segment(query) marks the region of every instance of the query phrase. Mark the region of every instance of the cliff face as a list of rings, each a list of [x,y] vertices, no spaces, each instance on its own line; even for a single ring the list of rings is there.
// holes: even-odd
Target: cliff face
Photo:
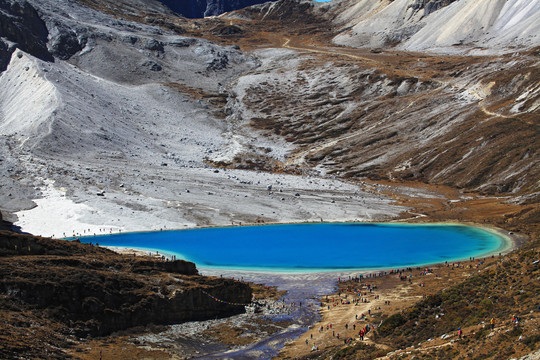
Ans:
[[[151,259],[126,257],[95,246],[23,236],[1,231],[0,236],[0,301],[4,316],[11,318],[24,318],[28,321],[40,323],[53,322],[59,334],[74,334],[78,336],[103,336],[119,330],[151,324],[168,324],[226,316],[244,312],[244,307],[230,303],[245,304],[251,302],[251,288],[247,284],[225,279],[199,276],[193,263],[182,261],[169,262],[155,261]],[[2,333],[20,333],[20,322],[11,322],[4,324],[10,329],[3,329]],[[18,350],[0,348],[0,358],[11,358]]]
[[[51,60],[52,58],[48,51],[46,46],[48,33],[46,26],[32,6],[26,2],[0,0],[0,72],[6,68],[12,53],[16,47],[37,57],[46,60]]]
[[[188,18],[200,18],[210,16],[215,16],[227,12],[258,4],[264,3],[273,0],[187,0],[189,1],[181,0],[158,0],[162,3],[174,11]]]

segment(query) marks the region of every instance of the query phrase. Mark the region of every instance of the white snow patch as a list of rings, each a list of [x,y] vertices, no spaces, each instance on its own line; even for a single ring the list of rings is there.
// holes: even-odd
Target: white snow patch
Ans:
[[[33,133],[40,125],[46,122],[59,103],[58,94],[53,84],[47,80],[43,72],[40,68],[40,61],[20,51],[16,51],[12,56],[10,63],[6,71],[0,75],[0,133],[11,135],[15,133],[26,134]]]
[[[60,238],[73,235],[76,233],[102,233],[103,227],[116,232],[122,228],[111,225],[99,225],[89,224],[81,220],[85,214],[98,211],[85,204],[78,204],[67,198],[65,189],[59,189],[54,186],[54,181],[48,180],[44,180],[45,185],[42,190],[43,194],[43,198],[34,200],[36,207],[32,209],[21,211],[16,213],[19,219],[14,225],[19,226],[22,231],[42,236],[47,236]]]
[[[362,0],[350,5],[349,9],[342,12],[334,21],[339,24],[345,23],[352,28],[343,32],[334,38],[334,42],[341,45],[360,47],[384,47],[388,42],[401,41],[398,49],[408,51],[426,51],[438,53],[485,54],[506,52],[516,47],[530,48],[540,45],[540,0],[463,0],[457,1],[426,16],[423,9],[415,10],[411,7],[412,0],[380,1]]]

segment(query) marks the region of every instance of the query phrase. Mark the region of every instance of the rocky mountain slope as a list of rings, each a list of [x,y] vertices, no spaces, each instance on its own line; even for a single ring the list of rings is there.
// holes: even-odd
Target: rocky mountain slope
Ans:
[[[47,27],[39,16],[34,8],[25,2],[20,3],[16,2],[0,1],[0,72],[5,70],[8,64],[15,47],[32,54],[37,57],[49,61],[53,59],[46,47],[48,32]]]
[[[282,136],[297,145],[297,151],[286,160],[289,165],[322,164],[333,174],[353,178],[412,179],[450,185],[493,194],[498,193],[528,194],[537,193],[538,159],[538,119],[539,113],[538,52],[528,46],[539,43],[534,38],[536,32],[526,33],[513,43],[499,38],[506,48],[496,56],[472,56],[440,55],[431,53],[415,54],[399,51],[408,48],[424,25],[447,29],[451,33],[452,29],[430,20],[467,3],[463,0],[427,13],[425,7],[412,2],[361,2],[349,8],[336,5],[315,6],[304,1],[284,1],[243,12],[253,18],[294,20],[282,15],[301,8],[313,17],[331,18],[340,25],[353,18],[366,26],[368,39],[375,39],[377,24],[397,24],[395,30],[381,29],[381,35],[394,36],[400,41],[385,41],[376,44],[377,50],[371,51],[337,48],[311,40],[312,36],[298,27],[296,44],[283,38],[286,47],[300,52],[295,64],[286,60],[291,54],[284,53],[238,81],[236,121]],[[526,22],[534,17],[535,8],[519,2],[507,2],[506,6]],[[473,52],[474,42],[465,44],[461,49],[434,48],[435,44],[426,39],[422,44],[431,51],[457,53]],[[508,23],[507,13],[500,8],[489,8],[493,17]],[[350,39],[361,40],[362,34],[341,30],[335,41],[350,33]],[[415,24],[414,31],[408,34],[400,18]],[[481,18],[485,11],[474,8],[468,14]],[[522,41],[522,53],[514,54],[509,46],[517,46]],[[286,70],[277,68],[278,63],[288,63]],[[521,32],[517,19],[517,26],[512,31]],[[360,42],[356,45],[374,45]]]
[[[113,8],[104,0],[92,3],[81,2],[56,1],[2,2],[4,62],[10,62],[0,77],[1,123],[4,181],[12,196],[3,195],[2,209],[10,211],[28,207],[27,200],[46,187],[42,179],[54,180],[80,202],[95,191],[113,191],[115,208],[128,204],[132,212],[154,205],[133,203],[136,194],[163,199],[160,189],[175,187],[168,179],[212,164],[234,168],[328,175],[349,179],[417,180],[460,187],[489,194],[513,194],[525,202],[535,201],[539,173],[538,154],[539,72],[533,19],[539,1],[510,1],[501,6],[473,5],[466,0],[454,2],[374,1],[317,3],[303,0],[287,0],[259,5],[224,18],[192,21],[176,17],[158,4],[137,1],[116,3]],[[430,26],[456,33],[440,20],[466,13],[472,27],[489,10],[491,31],[508,29],[523,35],[513,40],[492,32],[499,45],[489,46],[490,56],[403,53],[417,43],[437,45],[430,40],[416,40]],[[354,45],[362,45],[361,25],[399,40],[377,42],[385,51],[372,52],[333,46],[328,40],[355,39]],[[133,165],[136,170],[153,168],[145,176],[146,189],[135,183],[127,189],[118,187],[131,181],[122,174]],[[471,31],[472,38],[457,47],[460,53],[473,52],[484,31]],[[197,215],[181,215],[187,224],[198,223],[207,211],[200,208]],[[235,217],[247,219],[244,214],[231,212],[217,222],[228,223]],[[283,182],[268,175],[260,189]],[[327,214],[313,212],[305,206],[309,218],[327,218]],[[272,220],[276,210],[254,211]],[[376,29],[393,17],[393,29]],[[155,172],[163,172],[161,187],[152,178]],[[187,203],[205,208],[198,196]],[[226,174],[207,173],[220,179]],[[519,55],[509,48],[520,46]],[[179,211],[170,209],[172,219]],[[227,181],[239,176],[227,174]],[[444,46],[429,50],[446,51]],[[162,224],[178,227],[179,222]],[[101,173],[105,163],[109,173]]]
[[[336,21],[344,26],[340,33],[334,40],[337,44],[359,47],[372,47],[397,46],[399,50],[414,51],[425,51],[441,53],[460,53],[469,52],[477,54],[486,54],[513,46],[523,46],[530,47],[538,44],[539,25],[536,20],[540,11],[540,6],[536,0],[518,1],[482,1],[462,0],[458,1],[404,0],[375,2],[364,0],[347,7],[334,7],[332,14],[336,17]]]
[[[81,208],[86,223],[100,223],[113,212],[120,223],[108,226],[135,230],[128,219],[151,210],[162,215],[138,224],[144,228],[204,224],[227,224],[261,217],[269,221],[319,219],[373,219],[382,214],[399,214],[370,196],[363,186],[353,187],[338,180],[386,179],[393,181],[412,180],[453,186],[487,194],[507,194],[520,203],[536,202],[540,172],[538,157],[538,119],[540,100],[537,41],[532,21],[539,1],[509,1],[499,7],[478,1],[474,6],[466,0],[453,2],[377,1],[315,3],[307,0],[284,0],[254,6],[224,17],[201,20],[180,19],[159,4],[128,0],[109,4],[108,0],[71,2],[63,1],[2,2],[2,54],[6,67],[0,77],[0,121],[3,192],[0,205],[9,221],[18,219],[9,214],[34,205],[29,201],[47,193],[50,181],[73,202],[69,206]],[[441,19],[466,13],[469,22],[476,30],[488,9],[490,32],[499,43],[489,43],[489,55],[473,55],[485,33],[474,30],[465,44],[439,47],[433,40],[416,40],[430,26],[453,33],[454,20],[442,27]],[[319,176],[321,189],[331,180],[336,191],[312,203],[313,197],[301,198],[293,196],[301,189],[317,191],[312,181],[298,177],[275,176],[275,172]],[[243,206],[229,206],[239,196],[236,190],[219,193],[220,212],[213,210],[215,187],[249,190]],[[384,33],[387,39],[377,44],[363,43],[362,26],[367,26],[371,40]],[[353,39],[355,46],[370,45],[369,49],[337,47],[330,40]],[[438,53],[408,53],[418,41]],[[494,32],[504,29],[523,35],[510,39]],[[347,205],[348,193],[353,188],[360,203]],[[282,190],[284,194],[273,196],[266,191],[269,184]],[[210,166],[244,169],[213,172]],[[61,229],[42,233],[70,233],[70,224]],[[111,195],[96,199],[95,194],[104,190]],[[244,170],[266,170],[265,175]],[[388,22],[393,29],[380,28]]]

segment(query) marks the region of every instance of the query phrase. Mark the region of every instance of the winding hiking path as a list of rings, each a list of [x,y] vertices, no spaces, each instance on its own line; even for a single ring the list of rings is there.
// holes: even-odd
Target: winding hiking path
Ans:
[[[290,49],[305,52],[335,56],[340,57],[346,57],[354,60],[358,60],[377,68],[387,68],[389,65],[384,62],[362,56],[352,54],[332,48],[317,49],[305,46],[291,45],[291,39],[286,37],[282,44],[282,48]],[[484,104],[485,98],[481,96],[473,89],[467,86],[464,87],[447,80],[429,78],[429,80],[441,86],[441,88],[448,87],[458,93],[467,91],[478,99],[477,105],[483,113],[489,116],[521,121],[529,125],[533,125],[532,121],[523,120],[517,116],[527,113],[517,113],[511,116],[491,111],[486,108]],[[286,165],[297,165],[305,162],[306,156],[319,152],[332,147],[340,143],[353,138],[372,129],[363,129],[349,134],[344,135],[317,145],[308,149],[298,151],[286,161]],[[405,77],[418,78],[419,74],[413,73],[404,69],[399,70]],[[409,105],[396,112],[394,115],[400,114],[408,110],[416,103],[418,99],[410,101]]]
[[[291,49],[301,51],[330,55],[335,56],[340,56],[347,57],[352,59],[365,61],[371,63],[379,63],[372,59],[364,57],[346,53],[347,52],[333,51],[315,49],[307,47],[301,47],[293,46],[289,45],[291,39],[287,37],[282,45],[283,48]]]

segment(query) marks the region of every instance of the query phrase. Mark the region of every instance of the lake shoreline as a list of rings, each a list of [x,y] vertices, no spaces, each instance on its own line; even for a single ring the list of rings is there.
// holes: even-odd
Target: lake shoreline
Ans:
[[[490,241],[499,241],[496,248],[478,252],[475,254],[470,246],[463,249],[464,255],[453,254],[445,260],[437,259],[433,261],[427,259],[414,262],[407,262],[407,259],[400,258],[400,254],[396,254],[397,258],[388,261],[395,262],[391,265],[370,265],[371,258],[369,254],[364,255],[363,249],[357,249],[368,262],[367,262],[360,257],[355,260],[366,265],[362,266],[349,266],[341,267],[332,265],[332,263],[325,263],[323,267],[312,267],[307,264],[298,264],[295,262],[293,267],[286,266],[264,265],[264,259],[262,267],[245,266],[241,261],[236,265],[219,265],[216,259],[212,260],[212,265],[202,262],[195,257],[185,256],[180,252],[173,250],[170,246],[175,243],[176,239],[170,234],[176,230],[168,230],[166,235],[170,235],[165,241],[170,245],[156,246],[142,246],[124,245],[120,240],[118,251],[126,253],[138,253],[142,255],[147,255],[164,257],[171,260],[174,256],[178,259],[182,259],[196,263],[200,269],[206,269],[218,271],[226,271],[230,270],[263,273],[288,273],[293,274],[325,272],[329,273],[350,272],[375,272],[393,268],[413,267],[431,265],[446,261],[454,262],[468,259],[472,257],[484,257],[492,255],[505,254],[517,248],[524,241],[514,234],[504,232],[504,230],[477,224],[473,225],[469,224],[462,224],[454,222],[450,223],[449,222],[443,223],[439,222],[435,223],[412,223],[366,223],[344,222],[337,223],[333,222],[329,223],[320,223],[284,224],[260,225],[252,226],[250,230],[263,229],[270,231],[271,236],[278,236],[282,228],[278,230],[277,226],[299,225],[344,225],[360,225],[358,226],[380,225],[383,232],[390,231],[399,231],[399,229],[391,229],[395,225],[401,228],[411,226],[410,231],[422,231],[423,227],[437,226],[462,227],[466,229],[470,228],[474,231],[481,230],[494,236],[498,239]],[[220,234],[219,243],[213,244],[216,240],[211,240],[216,236],[215,232],[198,234],[192,231],[211,229],[224,229],[231,230],[233,227],[228,227],[209,227],[194,229],[187,233],[188,238],[181,238],[185,241],[190,241],[186,239],[196,239],[201,236],[207,240],[211,247],[220,246],[222,239]],[[312,232],[326,231],[333,234],[341,229],[325,228],[318,229],[306,227],[308,228],[291,228],[291,231],[302,232],[307,229],[306,237],[310,238],[310,240],[303,239],[306,243],[308,240],[311,246],[311,239],[309,234]],[[348,237],[350,231],[352,236],[356,236],[359,240],[363,238],[360,236],[369,236],[363,232],[371,230],[368,226],[367,230],[359,228],[344,230]],[[155,232],[139,232],[118,234],[123,238],[127,235],[137,235],[152,234],[157,237],[146,240],[149,242],[158,241],[161,231]],[[246,233],[241,233],[236,235],[229,233],[222,236],[238,236],[237,241],[242,244],[241,236],[246,236]],[[80,239],[86,242],[91,238],[96,240],[96,244],[101,237],[81,237]],[[326,245],[314,243],[315,248],[313,256],[317,256],[318,247]],[[117,235],[112,235],[112,237],[108,237],[107,245],[111,247],[111,243]],[[373,247],[370,243],[363,242],[359,246],[366,245],[366,251],[369,251],[367,245],[372,246],[374,251],[378,246]],[[304,256],[310,257],[310,252],[306,252],[300,250]],[[351,246],[355,240],[351,239],[352,244],[346,243],[340,244],[343,246]],[[482,234],[476,235],[475,233],[466,236],[473,238],[477,236],[482,236]],[[416,245],[422,242],[422,238],[418,238]],[[434,247],[432,251],[445,251]],[[343,233],[338,232],[336,236],[344,236]],[[392,247],[391,242],[384,247]],[[452,229],[443,229],[440,230],[445,232]],[[140,243],[142,239],[132,240]],[[247,233],[250,240],[252,235],[253,234]],[[280,246],[281,243],[275,243],[274,246]],[[177,230],[181,233],[188,230]],[[373,230],[377,235],[379,230]],[[378,259],[373,263],[375,264],[380,261]],[[447,236],[453,236],[451,232]],[[455,236],[461,236],[458,232]],[[191,250],[185,250],[188,254]],[[218,256],[224,256],[220,252]],[[116,248],[110,247],[113,251]],[[338,253],[341,248],[337,248]],[[440,229],[434,229],[435,232]],[[102,236],[102,240],[106,239]]]
[[[283,330],[277,335],[271,335],[263,340],[255,343],[246,349],[236,348],[209,354],[214,358],[220,358],[226,354],[238,356],[249,356],[251,349],[258,349],[276,356],[284,351],[291,352],[291,343],[296,344],[297,349],[303,348],[305,334],[311,329],[326,321],[335,322],[334,318],[323,317],[321,299],[333,295],[341,281],[345,281],[362,276],[367,281],[377,280],[385,283],[389,281],[389,273],[396,268],[389,267],[374,269],[353,269],[329,271],[299,271],[295,272],[285,271],[263,271],[240,269],[222,269],[202,267],[198,267],[199,272],[206,276],[222,277],[274,286],[279,290],[287,292],[283,299],[283,304],[304,304],[303,308],[292,314],[291,320],[297,326]],[[477,261],[483,262],[487,259],[492,259],[516,249],[522,242],[516,234],[506,234],[504,230],[485,226],[475,226],[496,233],[501,240],[500,246],[496,249],[475,259],[466,258],[450,261],[446,264],[442,262],[402,267],[401,270],[410,269],[415,273],[424,268],[443,268],[451,263],[473,263]],[[157,249],[136,249],[108,247],[112,250],[127,254],[132,254],[147,256],[150,251],[155,257],[166,254],[166,251]],[[181,331],[197,325],[186,324],[179,324],[175,331]],[[450,223],[432,223],[427,225],[463,225],[454,222]],[[209,322],[207,326],[217,326],[217,323]],[[231,319],[232,324],[237,320]],[[272,346],[265,345],[272,342]],[[164,334],[164,339],[168,336]],[[192,341],[196,341],[195,337]]]

